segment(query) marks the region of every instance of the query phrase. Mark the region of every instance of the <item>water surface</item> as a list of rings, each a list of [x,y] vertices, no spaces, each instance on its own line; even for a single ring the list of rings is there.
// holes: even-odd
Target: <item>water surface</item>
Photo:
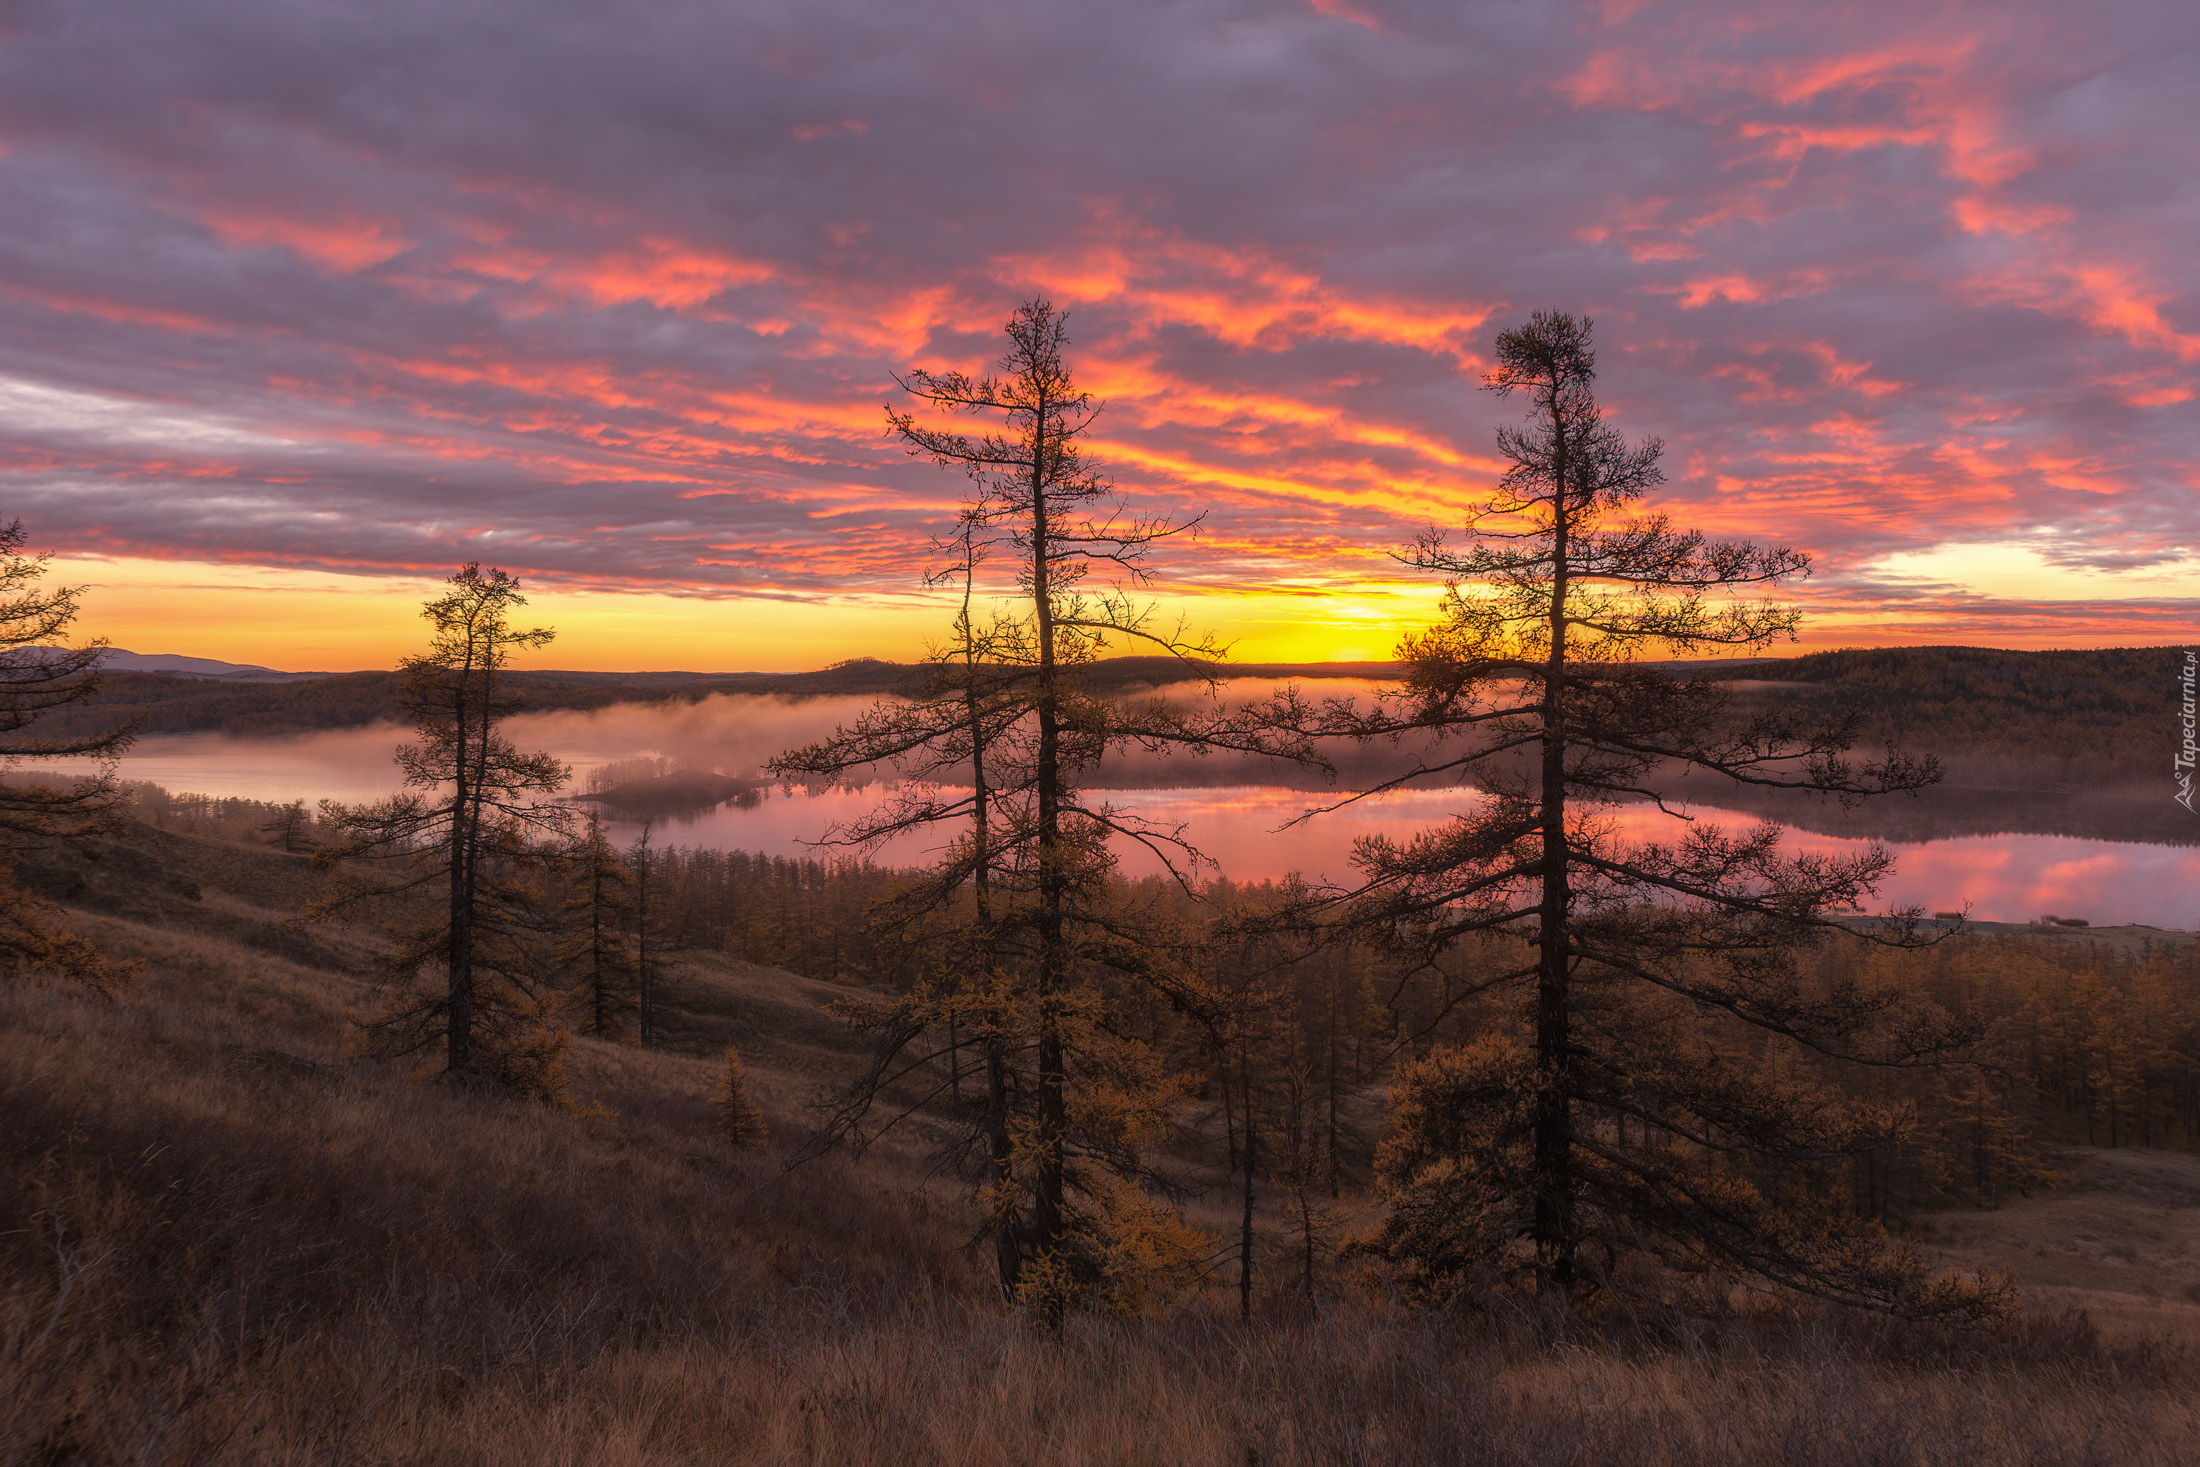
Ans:
[[[1977,919],[2021,922],[2045,913],[2190,930],[2200,916],[2200,846],[2041,833],[1952,835],[1923,840],[1913,811],[1894,827],[1898,869],[1879,894],[1882,903],[1946,910],[1968,908]],[[1248,881],[1300,873],[1312,879],[1349,880],[1353,841],[1366,835],[1405,837],[1458,811],[1468,797],[1456,789],[1406,789],[1297,824],[1288,822],[1325,798],[1321,790],[1289,787],[1252,762],[1169,764],[1118,763],[1101,798],[1162,824],[1179,824],[1228,876]],[[871,703],[869,698],[713,698],[689,706],[622,705],[594,711],[520,715],[506,726],[520,748],[548,750],[583,774],[593,766],[645,754],[746,775],[780,749],[823,737]],[[212,735],[159,736],[142,740],[124,760],[122,775],[183,791],[266,800],[367,800],[394,791],[401,777],[389,757],[405,731],[380,726],[259,741]],[[656,822],[659,842],[789,854],[813,853],[834,825],[860,815],[880,796],[875,789],[816,792],[782,789]],[[1832,852],[1861,849],[1869,832],[1831,834],[1788,827],[1793,849]],[[1669,839],[1674,823],[1648,806],[1617,811],[1625,835]],[[871,854],[887,863],[920,863],[938,842],[915,836]],[[1736,827],[1760,818],[1707,805],[1692,807],[1698,818]],[[1158,871],[1156,860],[1133,845],[1119,851],[1127,873]],[[612,821],[622,840],[639,830],[632,821]]]

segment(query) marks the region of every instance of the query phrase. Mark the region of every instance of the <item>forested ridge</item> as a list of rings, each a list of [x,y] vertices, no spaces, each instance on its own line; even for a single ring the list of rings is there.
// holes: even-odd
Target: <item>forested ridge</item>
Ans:
[[[1807,1065],[1813,1083],[1901,1115],[1878,1145],[1823,1167],[1817,1185],[1872,1216],[1897,1222],[1925,1208],[1980,1206],[2053,1185],[2051,1154],[2068,1145],[2200,1151],[2200,948],[2190,933],[2146,929],[2013,931],[1989,925],[1918,950],[1826,946],[1805,965],[1824,984],[1893,984],[1981,1032],[1972,1063],[1911,1071]],[[1256,1110],[1303,1138],[1295,1182],[1326,1195],[1369,1186],[1368,1164],[1383,1124],[1377,1100],[1403,1064],[1518,1021],[1476,991],[1479,975],[1502,960],[1502,942],[1461,949],[1434,967],[1415,968],[1367,946],[1308,952],[1283,961],[1270,976]],[[669,845],[649,858],[649,923],[664,953],[712,953],[800,975],[851,994],[903,991],[928,979],[925,963],[880,932],[875,916],[914,875],[854,858],[820,859]],[[133,785],[133,815],[154,831],[257,848],[316,844],[332,831],[309,813],[290,828],[279,804]],[[1214,1111],[1211,1165],[1236,1172],[1237,1099],[1194,1025],[1132,984],[1110,989],[1118,1025],[1159,1042],[1177,1072],[1204,1076],[1194,1098]],[[1120,883],[1119,904],[1168,908],[1183,935],[1209,927],[1231,906],[1260,908],[1283,900],[1275,884],[1211,883],[1195,894],[1151,878]],[[161,883],[119,846],[102,861],[137,888]],[[976,1071],[975,1055],[943,1052],[911,1073]],[[58,896],[71,895],[66,865],[38,866],[34,881]],[[1295,1185],[1288,1155],[1262,1167],[1278,1186]],[[923,1088],[905,1077],[900,1094]]]
[[[1962,647],[1858,649],[1817,653],[1736,670],[1737,678],[1770,684],[1745,690],[1745,704],[1778,699],[1828,716],[1849,709],[1860,715],[1865,742],[1893,739],[1941,754],[1953,781],[1965,783],[2047,771],[2049,777],[2073,786],[2098,786],[2159,775],[2168,764],[2178,651],[2172,648],[2025,651]]]
[[[1849,708],[1862,714],[1865,743],[1896,739],[1942,756],[1954,783],[2041,776],[2078,788],[2147,779],[2163,765],[2176,654],[2168,648],[2031,651],[1960,647],[1846,649],[1699,670],[1741,684],[1737,705],[1745,710],[1776,699],[1830,715]],[[237,684],[162,674],[106,673],[97,696],[47,714],[41,727],[63,737],[110,727],[119,715],[145,734],[219,731],[247,738],[398,721],[396,672],[360,672],[288,684]],[[531,710],[590,709],[625,703],[695,702],[716,693],[792,697],[912,693],[923,681],[924,667],[861,659],[810,672],[745,674],[514,672],[508,676]],[[1229,664],[1232,679],[1385,680],[1398,676],[1395,662]],[[1202,669],[1165,657],[1104,658],[1090,670],[1095,686],[1158,686],[1194,680]]]

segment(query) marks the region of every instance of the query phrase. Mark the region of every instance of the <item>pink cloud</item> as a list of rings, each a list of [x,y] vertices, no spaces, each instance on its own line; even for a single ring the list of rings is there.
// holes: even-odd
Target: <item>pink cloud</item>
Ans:
[[[2200,542],[2189,403],[2200,388],[2200,271],[2190,256],[2193,11],[2161,0],[2094,13],[2051,4],[1761,8],[1714,0],[1545,8],[1339,4],[1241,14],[1220,4],[925,14],[867,3],[682,12],[581,5],[517,34],[489,7],[408,0],[303,25],[276,0],[187,0],[128,22],[77,8],[27,15],[0,64],[0,379],[127,404],[204,431],[128,435],[51,417],[8,423],[0,481],[46,545],[399,571],[495,552],[520,572],[593,584],[804,593],[905,588],[956,488],[885,441],[879,409],[909,365],[983,368],[1009,306],[1036,290],[1071,308],[1079,369],[1111,402],[1095,443],[1127,494],[1208,525],[1160,568],[1177,588],[1341,584],[1395,573],[1384,553],[1427,523],[1455,521],[1495,477],[1489,429],[1511,410],[1473,389],[1492,332],[1538,306],[1595,313],[1614,421],[1670,443],[1666,505],[1691,522],[1809,548],[1826,569],[1806,599],[1846,618],[1984,639],[2161,636],[2190,603],[1989,602],[1959,589],[1895,591],[1863,573],[1887,553],[2041,531],[2104,565]],[[1048,87],[1007,85],[1046,61]]]

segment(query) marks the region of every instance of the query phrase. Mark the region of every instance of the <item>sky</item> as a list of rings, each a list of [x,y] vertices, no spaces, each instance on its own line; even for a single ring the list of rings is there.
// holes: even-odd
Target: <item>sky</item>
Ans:
[[[1499,472],[1492,431],[1520,408],[1476,389],[1496,332],[1543,308],[1595,317],[1602,398],[1618,428],[1668,444],[1657,507],[1685,524],[1809,551],[1802,645],[2132,646],[2200,635],[2200,178],[2200,9],[2185,1],[1463,3],[1459,0],[1120,0],[1107,4],[846,0],[323,0],[0,0],[0,506],[85,594],[78,631],[131,648],[309,669],[383,668],[423,642],[419,603],[468,560],[513,571],[558,637],[543,666],[742,670],[919,656],[946,618],[919,578],[966,485],[888,439],[897,371],[986,367],[1017,302],[1041,296],[1067,312],[1078,380],[1107,403],[1089,446],[1133,510],[1200,523],[1156,550],[1150,597],[1255,661],[1378,658],[1434,612],[1438,588],[1392,557],[1420,529],[1459,525]]]

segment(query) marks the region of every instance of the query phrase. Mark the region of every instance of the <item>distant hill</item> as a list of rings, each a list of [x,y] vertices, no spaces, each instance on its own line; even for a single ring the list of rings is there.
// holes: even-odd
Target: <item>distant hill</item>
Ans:
[[[1981,787],[2004,784],[2037,793],[2043,784],[2067,791],[2166,778],[2172,750],[2170,716],[2180,655],[2169,647],[2027,652],[1961,646],[1830,651],[1735,669],[1745,705],[1787,700],[1821,716],[1856,710],[1866,747],[1891,740],[1940,754],[1953,782]]]
[[[101,652],[99,664],[106,672],[132,672],[193,679],[235,682],[281,682],[322,679],[336,675],[323,671],[287,672],[259,666],[177,654],[144,654],[111,646]],[[70,649],[47,646],[32,646],[22,650],[30,654],[60,654]]]
[[[109,648],[102,655],[101,666],[111,671],[124,671],[233,682],[282,682],[328,678],[334,675],[327,672],[284,672],[256,665],[230,663],[213,659],[173,654],[143,654],[119,648]]]
[[[129,721],[142,735],[218,731],[247,738],[401,720],[397,672],[294,674],[181,657],[167,660],[236,670],[215,675],[183,668],[153,670],[111,662],[98,696],[49,712],[38,724],[42,737],[72,737]],[[860,659],[809,672],[708,674],[678,671],[618,672],[531,670],[509,673],[511,684],[534,710],[591,709],[622,703],[691,702],[717,693],[788,697],[897,695],[917,692],[927,674],[926,666]],[[1090,671],[1095,682],[1117,689],[1195,681],[1205,675],[1201,667],[1162,657],[1105,659]],[[1230,677],[1378,679],[1397,675],[1392,663],[1233,664],[1224,670]]]

